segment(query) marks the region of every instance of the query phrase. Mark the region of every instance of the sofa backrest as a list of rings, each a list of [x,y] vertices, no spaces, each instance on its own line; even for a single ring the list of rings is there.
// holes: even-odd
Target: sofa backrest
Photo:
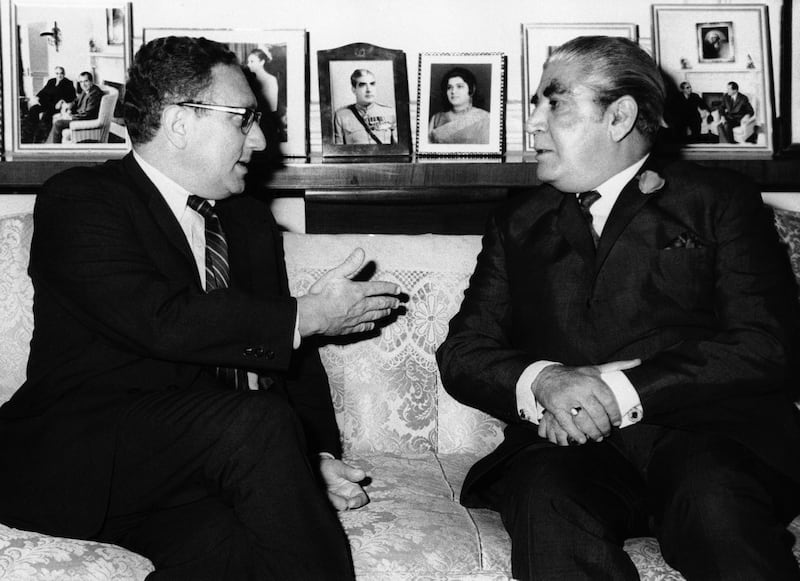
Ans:
[[[24,381],[29,347],[33,326],[32,304],[33,298],[33,288],[27,273],[31,238],[33,231],[33,213],[27,212],[0,217],[0,404],[8,399]]]
[[[311,235],[286,233],[284,237],[287,268],[292,294],[303,294],[324,271],[342,262],[356,246],[363,248],[376,267],[374,278],[397,282],[408,295],[405,312],[367,339],[335,341],[321,347],[322,358],[330,379],[335,407],[347,452],[390,452],[406,455],[434,450],[444,453],[460,451],[486,452],[502,439],[502,424],[489,416],[455,402],[442,388],[434,356],[435,350],[447,334],[449,320],[457,311],[480,247],[480,236],[402,235]],[[24,380],[33,324],[32,310],[33,290],[27,271],[33,223],[30,211],[0,217],[0,403],[8,399]],[[800,286],[800,212],[775,209],[778,232],[787,244],[794,272]]]
[[[321,347],[321,356],[330,380],[337,417],[347,452],[367,453],[386,452],[406,455],[434,450],[444,453],[460,451],[484,452],[492,449],[502,438],[502,422],[456,402],[443,390],[435,361],[435,351],[447,335],[449,321],[459,307],[480,247],[480,236],[414,235],[313,235],[288,233],[283,236],[291,294],[303,294],[325,271],[342,262],[357,247],[362,248],[375,267],[373,278],[397,283],[408,296],[403,314],[365,340],[336,342]]]

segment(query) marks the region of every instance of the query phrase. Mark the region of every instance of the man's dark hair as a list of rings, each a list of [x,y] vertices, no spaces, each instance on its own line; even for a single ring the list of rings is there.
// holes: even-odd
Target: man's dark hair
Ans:
[[[351,85],[354,89],[358,81],[361,78],[368,75],[374,78],[376,77],[371,71],[367,69],[360,68],[354,70],[350,77]]]
[[[84,71],[79,74],[79,78],[83,76],[87,77],[88,80],[92,82],[94,81],[94,79],[92,73],[87,71]]]
[[[733,81],[732,81],[727,84],[734,90],[737,91],[739,90],[739,86],[737,82]]]
[[[583,74],[581,84],[595,91],[595,101],[601,106],[601,111],[605,111],[609,105],[621,97],[627,95],[633,98],[639,107],[636,127],[645,138],[654,141],[662,122],[666,97],[666,87],[659,69],[655,62],[637,43],[623,37],[593,36],[582,36],[571,40],[556,48],[545,64],[561,62],[577,65]]]
[[[162,111],[166,106],[180,102],[196,100],[212,83],[211,69],[217,65],[238,65],[237,57],[226,45],[203,38],[169,36],[152,40],[139,49],[128,72],[128,79],[125,87],[124,116],[129,136],[134,145],[146,143],[153,139],[160,126]]]

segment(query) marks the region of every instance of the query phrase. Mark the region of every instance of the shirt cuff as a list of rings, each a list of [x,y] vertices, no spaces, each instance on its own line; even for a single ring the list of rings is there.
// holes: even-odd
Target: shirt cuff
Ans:
[[[638,393],[625,374],[621,371],[613,371],[601,374],[601,379],[608,385],[615,397],[622,417],[620,428],[624,428],[639,422],[643,416],[643,410]]]
[[[543,360],[540,360],[528,366],[523,372],[517,382],[516,389],[516,395],[517,411],[520,419],[537,424],[543,415],[545,409],[538,404],[532,390],[532,386],[541,371],[545,368],[552,365],[561,365],[561,363]]]
[[[301,343],[301,337],[299,329],[299,307],[296,311],[296,315],[294,328],[293,345],[293,349],[295,350],[299,348]]]
[[[328,452],[318,452],[318,456],[320,459],[336,459],[334,455]]]

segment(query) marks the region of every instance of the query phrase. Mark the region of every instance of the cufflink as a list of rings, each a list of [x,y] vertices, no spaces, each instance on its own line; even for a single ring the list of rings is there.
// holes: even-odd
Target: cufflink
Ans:
[[[637,405],[632,408],[628,411],[626,415],[630,423],[636,423],[642,419],[642,405]]]
[[[520,408],[519,410],[518,408],[518,414],[520,418],[521,419],[527,421],[528,419],[526,411],[524,409]]]

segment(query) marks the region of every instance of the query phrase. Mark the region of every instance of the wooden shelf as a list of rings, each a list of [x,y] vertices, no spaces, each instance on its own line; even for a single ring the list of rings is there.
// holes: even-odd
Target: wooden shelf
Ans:
[[[275,173],[264,185],[290,195],[304,196],[308,192],[325,192],[330,197],[341,191],[340,196],[383,197],[387,196],[412,197],[417,193],[426,192],[425,198],[432,194],[436,202],[459,199],[459,189],[467,199],[480,190],[493,192],[536,185],[536,163],[517,153],[494,159],[407,159],[387,161],[324,161],[319,157],[286,160],[285,167]],[[701,164],[732,169],[748,175],[758,183],[764,191],[800,191],[800,162],[796,159],[705,159],[696,161]],[[0,162],[0,194],[32,194],[50,177],[73,166],[99,164],[99,161],[56,160],[45,159],[4,162]]]

